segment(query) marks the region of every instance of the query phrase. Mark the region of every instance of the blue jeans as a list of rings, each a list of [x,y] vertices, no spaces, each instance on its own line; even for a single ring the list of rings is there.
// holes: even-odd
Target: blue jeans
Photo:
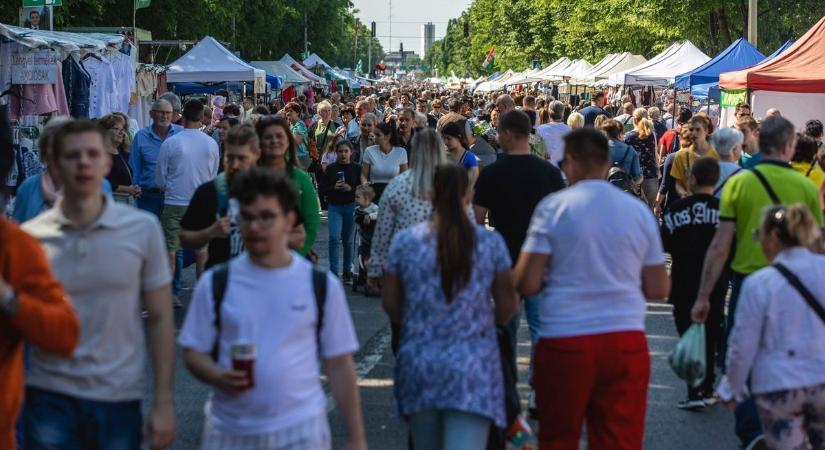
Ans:
[[[438,450],[482,450],[486,449],[491,419],[474,414],[452,410],[431,410],[411,415],[410,424],[415,449]]]
[[[517,335],[520,324],[521,313],[523,308],[526,317],[531,339],[531,355],[528,376],[528,380],[532,380],[533,362],[533,356],[539,332],[540,325],[539,306],[539,293],[533,296],[524,298],[522,307],[512,319],[508,322],[507,327],[510,334],[513,351],[513,364],[515,368],[516,366],[518,343]]]
[[[339,273],[339,248],[343,243],[343,272],[353,273],[354,249],[355,221],[354,222],[355,203],[340,205],[329,203],[328,208],[329,251],[330,271],[337,275]]]
[[[734,412],[735,418],[735,431],[744,448],[755,439],[763,434],[761,423],[755,401],[754,397],[751,396],[743,402],[738,404]],[[723,341],[723,362],[726,355],[727,347],[727,342],[734,325],[735,314],[742,285],[744,280],[749,276],[745,274],[733,273],[731,280],[731,294],[725,326],[725,338]]]
[[[48,450],[52,449],[73,450],[97,449],[118,450],[139,450],[142,437],[142,416],[140,400],[120,402],[105,402],[80,399],[44,390],[29,387],[26,391],[26,402],[23,415],[25,426],[26,450]]]

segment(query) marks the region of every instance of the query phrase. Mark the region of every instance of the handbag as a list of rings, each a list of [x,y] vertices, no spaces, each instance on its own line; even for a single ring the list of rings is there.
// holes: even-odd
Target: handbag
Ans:
[[[513,364],[513,348],[510,333],[504,326],[496,325],[496,332],[501,362],[504,387],[504,397],[505,411],[507,427],[504,429],[499,429],[494,426],[490,428],[486,450],[505,450],[507,445],[507,431],[514,422],[519,419],[522,411],[521,405],[521,401],[517,387],[518,376],[517,369]]]

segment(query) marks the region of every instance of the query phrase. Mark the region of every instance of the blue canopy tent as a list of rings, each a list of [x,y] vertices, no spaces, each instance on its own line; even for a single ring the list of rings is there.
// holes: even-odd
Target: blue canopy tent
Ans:
[[[766,61],[771,60],[783,53],[786,50],[792,45],[793,45],[795,41],[791,39],[787,41],[775,51],[764,60]]]
[[[745,39],[740,38],[719,54],[706,63],[691,71],[676,77],[674,86],[678,89],[690,89],[692,97],[699,98],[708,98],[708,92],[712,90],[714,83],[718,87],[720,73],[735,71],[757,64],[765,59],[765,55],[760,52]]]
[[[203,94],[214,94],[221,90],[225,90],[229,91],[240,88],[245,82],[235,82],[231,83],[223,82],[212,83],[204,82],[182,82],[178,83],[170,83],[172,91],[180,95]],[[270,84],[270,88],[275,90],[281,88],[283,80],[279,77],[266,74],[266,82]]]

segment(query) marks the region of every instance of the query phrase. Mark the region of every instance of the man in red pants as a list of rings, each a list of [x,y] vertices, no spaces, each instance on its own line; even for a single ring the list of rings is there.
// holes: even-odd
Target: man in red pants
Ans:
[[[565,158],[563,167],[571,186],[545,198],[536,209],[514,272],[518,289],[523,296],[534,296],[539,303],[540,329],[534,360],[533,382],[536,392],[539,421],[539,445],[541,450],[578,449],[583,422],[587,422],[589,449],[642,449],[647,388],[650,374],[650,360],[644,332],[645,298],[662,299],[668,295],[669,284],[657,223],[648,207],[605,181],[610,164],[607,138],[598,130],[583,128],[565,136]]]

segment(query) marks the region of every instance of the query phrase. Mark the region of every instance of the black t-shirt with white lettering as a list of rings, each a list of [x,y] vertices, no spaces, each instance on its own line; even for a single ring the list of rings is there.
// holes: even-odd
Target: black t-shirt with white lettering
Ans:
[[[709,194],[697,194],[676,201],[664,211],[661,228],[662,241],[665,252],[670,253],[672,258],[671,276],[672,282],[671,294],[669,298],[671,304],[692,304],[695,300],[698,292],[705,255],[716,232],[719,222],[719,200]],[[724,298],[727,282],[726,277],[722,277],[711,295],[714,302],[720,294]]]
[[[514,264],[525,239],[535,207],[546,196],[565,187],[560,170],[550,163],[531,154],[525,155],[504,155],[481,171],[475,185],[475,195],[473,203],[488,210],[491,223],[504,239]]]

